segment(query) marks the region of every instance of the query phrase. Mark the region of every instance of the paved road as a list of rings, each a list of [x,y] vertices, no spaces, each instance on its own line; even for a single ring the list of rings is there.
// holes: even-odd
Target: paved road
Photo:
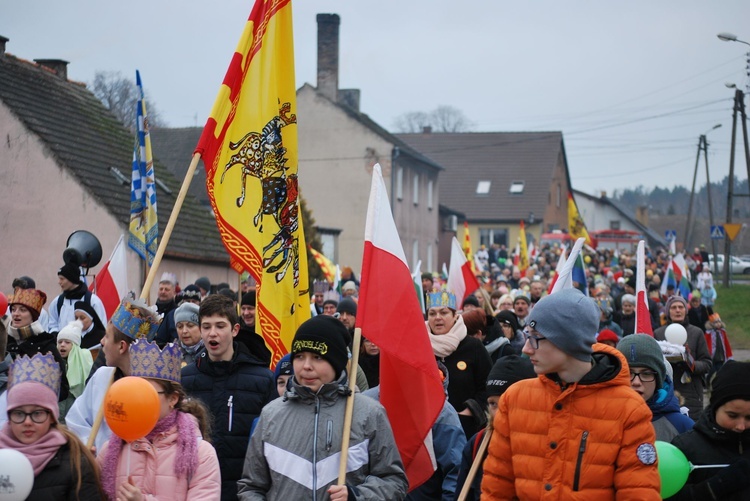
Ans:
[[[733,355],[735,360],[742,361],[750,361],[750,350],[745,349],[739,350],[740,349],[736,350],[733,350]]]

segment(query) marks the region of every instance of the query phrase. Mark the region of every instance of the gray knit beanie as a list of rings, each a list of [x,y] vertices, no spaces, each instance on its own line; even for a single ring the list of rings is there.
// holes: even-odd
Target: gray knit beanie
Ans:
[[[669,297],[665,305],[665,309],[667,317],[671,320],[671,318],[669,315],[669,311],[672,304],[676,302],[679,302],[683,304],[686,310],[688,309],[688,303],[684,297],[676,295],[674,295]],[[686,312],[686,319],[687,317],[687,310]]]
[[[657,374],[656,389],[662,388],[666,377],[666,368],[663,355],[659,344],[654,338],[646,334],[633,334],[625,337],[617,344],[617,348],[625,357],[630,367],[638,367],[651,369]]]
[[[175,324],[186,321],[199,325],[199,306],[193,303],[185,302],[175,309],[174,318]]]
[[[599,309],[594,301],[575,288],[567,288],[546,296],[539,300],[529,315],[527,325],[533,328],[540,333],[556,347],[568,355],[582,361],[589,361],[593,352],[592,346],[596,341],[596,337],[599,324],[600,314]]]

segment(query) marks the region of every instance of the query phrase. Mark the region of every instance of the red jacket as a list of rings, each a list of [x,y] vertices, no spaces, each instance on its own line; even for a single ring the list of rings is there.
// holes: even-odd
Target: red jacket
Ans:
[[[510,387],[501,399],[494,421],[494,430],[484,468],[481,499],[504,500],[514,499],[577,500],[660,500],[660,481],[654,448],[655,434],[651,421],[651,412],[643,399],[630,388],[629,368],[625,359],[616,349],[596,343],[592,370],[577,383],[571,384],[564,389],[551,377],[543,375],[535,379],[519,381]]]

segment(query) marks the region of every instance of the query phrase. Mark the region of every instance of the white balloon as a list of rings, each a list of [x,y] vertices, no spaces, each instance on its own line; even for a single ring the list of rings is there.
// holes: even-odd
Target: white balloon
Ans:
[[[667,341],[673,344],[681,346],[684,345],[687,340],[687,332],[684,326],[680,324],[674,323],[666,327],[665,333],[665,337]]]
[[[20,452],[13,449],[0,449],[0,501],[22,501],[26,499],[32,490],[34,482],[34,474],[32,465],[26,456]]]

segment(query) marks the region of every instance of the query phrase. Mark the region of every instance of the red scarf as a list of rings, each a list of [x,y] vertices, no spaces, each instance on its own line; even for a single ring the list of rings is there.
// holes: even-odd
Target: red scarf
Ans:
[[[31,444],[24,444],[18,441],[10,429],[10,422],[7,422],[0,432],[0,449],[5,448],[13,449],[22,453],[28,458],[32,465],[35,476],[39,475],[61,447],[67,443],[67,439],[57,428],[51,427],[49,431],[37,441]]]

